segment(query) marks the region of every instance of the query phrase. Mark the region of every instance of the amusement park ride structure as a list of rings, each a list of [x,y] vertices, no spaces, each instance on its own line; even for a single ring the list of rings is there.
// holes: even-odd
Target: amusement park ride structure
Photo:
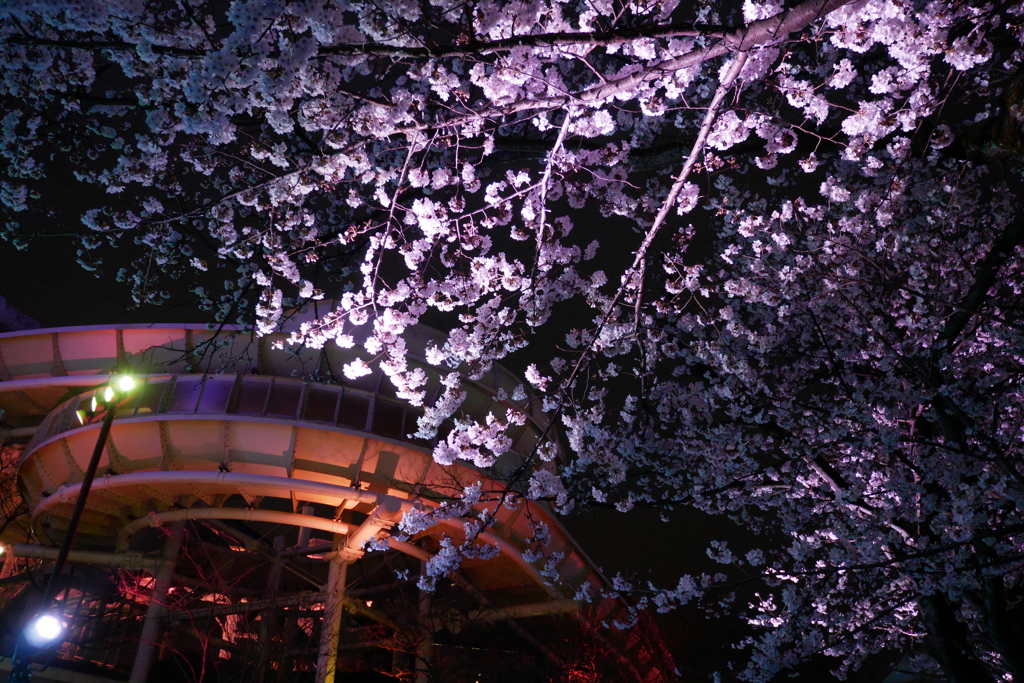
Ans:
[[[496,364],[479,379],[463,382],[462,418],[525,416],[510,433],[514,446],[486,470],[465,463],[442,467],[431,458],[432,444],[414,437],[422,410],[400,399],[379,370],[355,380],[345,379],[340,368],[357,357],[355,349],[288,349],[281,334],[257,338],[243,330],[190,325],[59,328],[0,334],[0,397],[6,454],[18,449],[16,486],[25,504],[22,524],[7,524],[0,597],[0,677],[17,647],[39,680],[243,680],[264,682],[369,680],[375,670],[406,681],[599,680],[651,682],[673,680],[671,660],[649,618],[637,619],[544,503],[520,496],[532,468],[549,465],[528,458],[539,439],[558,437],[536,400],[522,397],[521,380]],[[26,647],[21,631],[39,605],[47,573],[70,529],[69,570],[56,572],[54,602],[65,629],[58,645]],[[487,494],[471,508],[406,537],[395,527],[408,513],[430,513],[478,481]],[[417,581],[434,556],[460,544],[480,549],[432,592],[421,591]],[[114,372],[130,372],[138,387],[109,406],[108,434],[102,434],[104,413],[93,402]],[[405,337],[410,354],[429,377],[428,394],[440,392],[441,373],[421,359],[436,332],[416,327]],[[100,454],[98,470],[78,518],[75,512],[93,450]],[[485,527],[471,520],[492,514]]]

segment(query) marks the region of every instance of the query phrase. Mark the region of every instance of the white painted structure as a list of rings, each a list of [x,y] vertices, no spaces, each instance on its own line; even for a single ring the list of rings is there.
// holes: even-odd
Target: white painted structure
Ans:
[[[78,495],[83,471],[96,444],[99,419],[81,426],[75,415],[115,368],[129,369],[142,384],[118,409],[77,534],[70,561],[156,573],[158,594],[171,586],[168,549],[144,556],[134,544],[135,535],[150,526],[170,528],[185,522],[215,524],[247,542],[244,530],[298,527],[319,531],[330,539],[317,677],[316,681],[334,681],[343,608],[386,625],[387,616],[345,599],[346,566],[361,561],[365,541],[384,538],[408,510],[433,508],[461,486],[483,480],[485,489],[501,491],[549,425],[536,400],[517,405],[498,396],[511,396],[521,381],[498,366],[478,381],[465,383],[464,415],[481,420],[488,412],[502,419],[510,409],[526,411],[527,423],[512,434],[515,446],[485,473],[470,466],[442,468],[431,459],[431,444],[412,438],[419,409],[397,399],[378,371],[355,382],[342,379],[341,366],[356,357],[354,351],[336,347],[323,351],[274,349],[284,336],[256,338],[243,331],[180,325],[67,328],[0,334],[0,400],[9,439],[28,438],[19,463],[19,489],[30,510],[31,543],[14,546],[23,558],[53,558]],[[615,618],[626,606],[618,599],[580,605],[573,598],[586,583],[595,594],[607,583],[544,504],[524,504],[500,507],[495,523],[475,540],[501,549],[496,559],[466,563],[454,579],[476,598],[475,620],[506,623],[525,641],[558,658],[557,644],[539,642],[563,619],[582,626],[614,654],[622,680],[650,682],[672,680],[670,660],[647,621],[627,632],[604,631],[595,625]],[[465,542],[464,526],[456,518],[403,542],[392,541],[390,547],[422,562],[430,558],[443,538]],[[132,681],[145,681],[164,617],[154,611],[146,620]],[[558,558],[545,579],[543,562],[523,557],[538,520],[551,529],[547,556]],[[406,340],[413,356],[421,356],[434,332],[418,327]],[[427,393],[439,391],[438,371],[420,360],[430,379]]]

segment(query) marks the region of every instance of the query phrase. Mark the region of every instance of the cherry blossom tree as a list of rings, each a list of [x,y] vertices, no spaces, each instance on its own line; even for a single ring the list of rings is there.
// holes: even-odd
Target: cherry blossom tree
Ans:
[[[501,420],[480,424],[459,418],[460,383],[502,360],[526,366],[525,378],[565,435],[569,452],[559,450],[553,430],[510,484],[565,511],[589,505],[691,507],[728,516],[763,535],[762,547],[733,552],[723,540],[708,551],[724,568],[718,576],[684,576],[675,587],[617,585],[663,611],[696,599],[728,603],[737,588],[757,582],[757,599],[734,602],[756,628],[743,661],[728,676],[760,682],[815,655],[830,655],[842,674],[882,651],[910,652],[953,682],[1024,678],[1022,465],[1021,180],[1024,11],[1018,3],[891,0],[707,3],[550,0],[394,1],[26,0],[0,7],[4,237],[22,247],[41,233],[75,238],[83,266],[126,280],[139,303],[167,300],[169,282],[184,281],[219,320],[248,322],[262,335],[284,324],[287,310],[327,299],[291,335],[294,344],[362,346],[365,358],[345,368],[352,378],[379,364],[405,400],[426,406],[418,436],[436,440],[435,459],[487,467],[509,446]],[[443,391],[427,394],[425,372],[409,361],[402,332],[421,321],[450,330],[426,360],[447,372]],[[72,221],[56,193],[68,186],[83,188]]]

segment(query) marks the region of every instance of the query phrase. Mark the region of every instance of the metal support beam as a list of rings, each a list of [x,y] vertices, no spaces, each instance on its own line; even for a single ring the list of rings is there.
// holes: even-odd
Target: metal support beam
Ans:
[[[283,563],[280,554],[285,546],[285,536],[276,536],[273,540],[274,555],[266,586],[270,604],[261,614],[259,629],[259,648],[256,674],[261,683],[270,683],[271,679],[270,659],[271,649],[271,635],[275,628],[277,620],[276,608],[278,601],[278,592]]]
[[[431,593],[421,589],[418,596],[418,604],[420,635],[420,639],[417,645],[414,667],[414,683],[429,683],[430,679],[429,670],[433,653],[433,636],[431,612]],[[426,576],[427,561],[421,559],[421,577]]]
[[[69,562],[114,567],[120,567],[130,571],[144,570],[149,571],[156,571],[163,563],[162,558],[148,557],[140,553],[134,552],[113,553],[96,551],[70,550],[67,558]],[[19,543],[10,547],[9,553],[12,557],[20,557],[45,560],[54,560],[58,556],[59,548],[54,546],[46,546],[38,544]]]
[[[127,473],[109,477],[103,477],[92,484],[92,490],[97,492],[139,487],[152,487],[158,490],[183,485],[228,493],[236,493],[239,487],[258,491],[259,496],[278,495],[288,499],[287,493],[308,494],[336,498],[340,504],[347,501],[377,505],[390,497],[399,502],[403,510],[412,509],[411,501],[344,486],[303,479],[241,473],[184,470],[186,471],[152,471]],[[32,511],[31,529],[37,536],[43,533],[42,520],[55,506],[75,501],[80,489],[80,484],[68,484],[59,487],[55,493],[41,500]]]
[[[310,545],[311,531],[310,527],[301,527],[299,530],[297,542],[295,548],[298,549],[306,548]],[[312,505],[305,505],[299,509],[298,514],[310,516],[314,516],[314,509]]]
[[[473,623],[485,623],[558,614],[574,613],[580,610],[580,602],[573,600],[563,599],[544,602],[514,605],[504,607],[475,610],[466,614],[466,621]]]
[[[333,533],[348,533],[349,525],[343,522],[312,516],[268,510],[261,510],[246,508],[191,508],[151,513],[124,526],[118,534],[116,544],[119,549],[127,549],[130,538],[134,533],[147,526],[158,526],[171,521],[191,520],[228,519],[255,522],[266,522],[278,524],[287,524],[302,527],[309,527]]]
[[[398,499],[388,498],[377,505],[367,518],[354,532],[350,534],[343,548],[338,551],[346,561],[354,561],[360,559],[364,554],[363,547],[365,543],[375,538],[379,532],[389,530],[396,524],[400,517],[402,509],[402,504]]]
[[[557,666],[561,666],[563,662],[555,653],[529,633],[513,620],[509,620],[506,624],[522,638],[541,652],[552,662]],[[479,602],[486,606],[491,606],[492,602],[459,571],[457,570],[450,575],[450,579],[465,590]],[[388,545],[393,549],[426,562],[431,558],[431,554],[408,542],[400,542],[391,537]]]
[[[347,565],[339,553],[331,557],[327,581],[325,585],[325,602],[318,656],[315,683],[336,683],[338,650],[344,606],[343,601],[347,570]],[[335,540],[337,546],[344,546],[344,538],[338,535]]]
[[[146,683],[160,636],[160,619],[166,610],[168,593],[172,583],[174,569],[181,544],[184,522],[179,521],[171,524],[169,528],[169,535],[165,542],[163,553],[164,563],[157,572],[140,638],[138,650],[130,675],[129,683]]]

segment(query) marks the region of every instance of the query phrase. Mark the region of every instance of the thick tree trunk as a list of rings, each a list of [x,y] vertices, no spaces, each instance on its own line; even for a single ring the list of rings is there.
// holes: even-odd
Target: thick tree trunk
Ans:
[[[995,683],[994,679],[985,666],[977,657],[965,626],[957,617],[949,602],[944,596],[936,595],[920,598],[919,603],[928,632],[933,655],[942,666],[951,683]]]
[[[992,642],[1015,680],[1024,680],[1024,634],[1017,620],[1006,611],[1006,598],[1001,577],[994,577],[987,582],[985,592],[986,629]]]

